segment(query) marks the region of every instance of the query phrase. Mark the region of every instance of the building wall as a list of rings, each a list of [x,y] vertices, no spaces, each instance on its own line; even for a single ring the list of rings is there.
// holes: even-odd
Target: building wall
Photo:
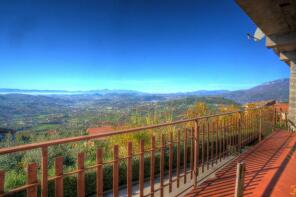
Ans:
[[[289,99],[289,119],[294,122],[295,125],[296,123],[296,63],[292,61],[291,60],[290,67],[290,82]]]

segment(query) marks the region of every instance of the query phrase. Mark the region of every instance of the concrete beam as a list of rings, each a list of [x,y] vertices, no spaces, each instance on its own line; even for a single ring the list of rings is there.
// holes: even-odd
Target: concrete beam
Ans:
[[[285,61],[285,62],[289,61],[293,61],[296,62],[296,51],[290,51],[286,52],[280,52],[279,55],[281,61]]]
[[[270,35],[266,37],[266,47],[269,48],[280,48],[281,51],[288,51],[292,50],[296,48],[296,32],[289,32],[291,33],[280,34],[276,34]]]

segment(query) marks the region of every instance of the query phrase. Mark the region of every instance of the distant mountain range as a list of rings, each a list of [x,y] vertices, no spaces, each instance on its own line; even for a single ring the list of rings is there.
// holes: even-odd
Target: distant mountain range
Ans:
[[[112,90],[106,89],[98,90],[80,91],[76,91],[58,90],[32,90],[16,89],[0,88],[0,94],[30,94],[34,95],[49,94],[103,94],[101,95],[110,94],[114,94],[112,93],[121,94],[144,94],[140,92],[132,90]]]
[[[249,89],[243,90],[233,91],[220,95],[226,98],[231,99],[239,103],[256,102],[256,101],[274,99],[272,100],[284,101],[284,102],[288,101],[289,93],[289,79],[279,79],[281,80],[277,80],[265,83],[262,84]]]
[[[0,88],[0,94],[25,94],[40,95],[47,94],[47,95],[54,94],[66,95],[77,94],[75,95],[91,94],[108,96],[108,95],[112,96],[129,95],[135,95],[148,96],[148,95],[152,96],[163,97],[169,99],[181,98],[185,96],[220,96],[226,98],[231,99],[239,103],[254,102],[256,101],[273,99],[283,101],[288,101],[289,89],[289,79],[281,79],[265,83],[249,89],[233,91],[223,90],[202,90],[190,92],[182,93],[155,94],[151,94],[132,90],[113,90],[105,89],[101,90],[81,91],[52,90],[30,90],[14,89],[10,89]]]

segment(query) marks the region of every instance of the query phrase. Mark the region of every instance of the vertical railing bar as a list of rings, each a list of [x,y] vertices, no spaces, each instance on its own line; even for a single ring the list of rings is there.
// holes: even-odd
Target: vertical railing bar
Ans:
[[[286,111],[285,114],[285,127],[288,128],[288,115]]]
[[[223,131],[223,147],[222,145],[223,149],[223,160],[225,158],[226,148],[227,144],[226,146],[226,132],[225,121],[225,117],[222,122],[223,127],[222,125]]]
[[[251,142],[253,142],[255,136],[254,135],[255,131],[254,122],[254,114],[252,113],[250,114],[251,118],[250,116],[251,131]]]
[[[222,124],[222,121],[218,119],[218,129],[219,143],[219,159],[221,163],[222,159],[222,144],[223,140],[222,142],[223,138],[223,132],[221,124]]]
[[[127,196],[130,197],[132,196],[132,163],[133,151],[132,142],[128,142],[128,150],[127,167]]]
[[[242,120],[242,144],[243,148],[245,145],[246,139],[245,141],[246,132],[247,124],[246,123],[246,119],[247,117],[245,113],[244,114]]]
[[[102,166],[103,162],[103,153],[102,149],[97,149],[96,154],[96,160],[97,168],[96,181],[97,195],[95,196],[99,197],[103,197],[103,164]]]
[[[194,128],[191,128],[191,141],[190,139],[191,144],[190,159],[190,167],[191,171],[190,173],[190,177],[191,181],[193,179],[194,163],[194,138],[195,140],[194,132]]]
[[[119,155],[118,149],[119,149],[118,145],[114,145],[113,152],[113,195],[114,197],[118,197],[118,186],[119,180],[118,182],[119,174],[119,163],[118,161],[119,157],[118,153]]]
[[[212,121],[212,128],[211,135],[212,133],[211,138],[211,164],[212,168],[214,164],[214,135],[215,129],[214,125],[215,127],[215,123],[216,122]]]
[[[3,197],[4,193],[4,189],[5,179],[5,171],[1,170],[0,171],[0,197]]]
[[[236,120],[236,144],[238,150],[239,142],[239,120],[240,116],[238,112]]]
[[[169,192],[172,192],[172,177],[173,161],[173,134],[171,131],[170,136],[169,152]]]
[[[219,130],[218,125],[218,121],[217,119],[215,123],[217,124],[215,124],[216,132],[216,140],[215,145],[216,149],[215,153],[216,165],[218,162],[218,139],[219,141],[218,137],[219,139],[218,132],[218,128]]]
[[[244,130],[243,143],[244,141],[243,146],[246,146],[247,141],[248,137],[248,117],[247,113],[244,117],[244,122],[243,120],[244,126]]]
[[[239,137],[238,135],[239,139],[239,148],[241,151],[242,146],[243,146],[242,142],[243,138],[243,113],[241,113],[243,112],[239,113]]]
[[[232,130],[231,128],[232,133],[231,131],[232,142],[232,146],[235,146],[235,118],[236,117],[232,116],[232,122],[231,120],[232,128],[231,126]]]
[[[139,177],[139,196],[142,197],[144,196],[144,166],[145,168],[144,163],[144,141],[143,138],[140,142],[140,158],[139,163],[140,161]]]
[[[62,157],[56,157],[55,160],[55,175],[59,177],[56,179],[55,180],[55,196],[62,197],[63,197],[64,193],[63,179],[62,174],[63,176],[63,166],[64,158]]]
[[[207,119],[207,146],[206,144],[207,148],[206,151],[207,149],[207,170],[209,170],[210,156],[210,151],[209,153],[210,149],[210,121],[211,120]]]
[[[229,154],[229,148],[228,150],[229,146],[229,120],[228,122],[229,117],[226,117],[225,124],[225,129],[226,143],[225,150],[226,158]]]
[[[250,117],[248,116],[250,116],[248,112],[247,116],[247,120],[246,118],[247,122],[247,144],[249,144],[250,138],[249,134],[250,136],[250,126],[249,122],[250,124],[249,119]]]
[[[252,129],[251,122],[251,112],[250,112],[248,117],[248,121],[249,133],[249,139],[248,143],[252,142],[251,141],[251,136],[252,132],[251,134]]]
[[[237,114],[235,120],[235,126],[236,124],[235,133],[235,139],[236,149],[238,149],[238,136],[239,130],[238,132],[239,128],[239,114]]]
[[[276,130],[275,129],[276,121],[276,110],[275,105],[273,105],[272,116],[272,131]]]
[[[278,123],[278,113],[276,107],[274,110],[274,115],[275,127],[277,127]]]
[[[231,143],[231,116],[229,116],[228,119],[227,123],[228,121],[228,151],[227,152],[229,157],[230,153],[231,149],[230,151]]]
[[[193,156],[194,162],[194,187],[198,186],[197,185],[197,177],[199,174],[199,127],[198,123],[199,124],[198,120],[195,120],[194,123],[194,158]]]
[[[250,138],[250,144],[252,142],[253,138],[253,120],[252,122],[253,118],[253,115],[251,111],[250,116],[250,131],[251,129]]]
[[[82,153],[78,153],[77,160],[77,170],[79,171],[77,175],[77,196],[80,197],[84,197],[85,195],[85,179],[84,164],[85,156],[84,152],[80,152]]]
[[[160,160],[160,197],[163,197],[164,195],[164,157],[165,151],[164,153],[165,145],[165,137],[163,133],[161,136],[161,145]]]
[[[280,113],[279,111],[280,117],[279,116],[280,123],[280,128],[282,128],[282,109],[280,107]]]
[[[228,146],[229,139],[228,136],[228,125],[229,127],[228,122],[228,118],[227,116],[224,122],[226,124],[224,125],[225,129],[225,158],[228,154],[228,148],[227,150]]]
[[[237,118],[238,118],[236,114],[234,116],[234,124],[233,122],[234,126],[234,133],[233,131],[234,139],[234,149],[237,150],[237,131],[238,127],[237,122]]]
[[[244,146],[248,143],[247,139],[248,141],[248,114],[246,114],[244,121],[244,128],[245,132],[244,139],[245,137],[244,141],[244,143],[245,141]]]
[[[225,150],[224,154],[225,152],[225,157],[229,156],[228,155],[228,151],[229,139],[228,132],[229,124],[227,115],[224,122],[225,124],[224,123],[225,131]]]
[[[46,146],[41,148],[41,196],[43,197],[47,197],[48,195],[48,147]]]
[[[178,129],[177,132],[177,171],[176,169],[177,177],[177,188],[179,188],[180,182],[180,161],[181,163],[180,156],[180,129]]]
[[[187,128],[185,128],[184,133],[184,184],[186,184],[187,180]]]
[[[244,127],[243,126],[244,129],[243,142],[243,146],[245,146],[248,142],[248,114],[245,114],[244,117],[244,123],[243,121],[244,125],[243,123]]]
[[[242,146],[244,147],[245,146],[246,138],[247,122],[246,124],[247,116],[244,112],[242,123]]]
[[[253,140],[257,140],[255,139],[259,140],[259,135],[258,137],[259,129],[257,121],[258,123],[258,113],[256,110],[256,112],[253,116]]]
[[[249,143],[251,143],[252,137],[252,123],[251,118],[252,120],[251,113],[250,111],[249,118]]]
[[[259,130],[256,129],[256,125],[257,127],[256,122],[257,118],[256,117],[257,111],[256,109],[256,113],[253,114],[252,123],[253,121],[253,141],[254,141],[259,138],[257,138],[258,136]]]
[[[205,123],[204,123],[201,125],[202,127],[201,131],[202,129],[202,170],[201,168],[202,172],[203,173],[204,173],[204,169],[205,159]]]
[[[151,139],[151,151],[150,155],[151,153],[150,160],[150,189],[151,197],[154,197],[154,182],[155,166],[155,154],[154,156],[155,152],[155,136],[152,136]]]
[[[233,146],[234,145],[233,140],[233,135],[234,137],[233,133],[234,129],[233,130],[234,126],[233,124],[234,120],[234,118],[231,114],[230,119],[230,142],[231,140],[230,145]]]
[[[228,146],[229,148],[231,146],[231,117],[232,119],[231,114],[228,118],[228,122],[227,120],[228,126],[228,140],[229,138],[228,142]],[[228,154],[229,156],[230,152],[230,151],[228,147]]]
[[[253,137],[253,120],[252,122],[253,118],[253,115],[251,111],[250,114],[249,120],[250,126],[250,143],[252,143]]]

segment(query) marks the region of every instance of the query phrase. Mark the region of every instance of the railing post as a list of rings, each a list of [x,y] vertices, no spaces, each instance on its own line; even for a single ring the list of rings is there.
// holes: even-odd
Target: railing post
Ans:
[[[102,149],[97,149],[96,156],[97,171],[96,178],[96,185],[97,195],[95,196],[99,197],[103,197],[103,153]]]
[[[139,173],[139,196],[142,197],[144,196],[144,140],[141,140],[140,143],[140,151],[139,166],[140,164]]]
[[[41,178],[41,196],[43,197],[47,197],[48,193],[48,162],[48,147],[46,146],[41,148],[41,173],[42,171]]]
[[[152,136],[151,139],[151,150],[150,165],[150,187],[151,197],[154,197],[154,182],[155,166],[155,154],[154,156],[155,152],[155,136]]]
[[[27,183],[28,185],[35,184],[37,184],[33,186],[31,186],[28,188],[27,189],[27,196],[30,197],[37,197],[37,188],[38,190],[37,186],[38,181],[37,178],[37,167],[38,169],[37,163],[31,163],[33,164],[29,164],[27,168]]]
[[[235,197],[243,197],[244,185],[245,168],[245,163],[237,163],[236,181],[235,192]]]
[[[260,109],[259,114],[260,118],[259,116],[259,142],[261,142],[262,138],[262,109]]]
[[[198,186],[197,185],[197,177],[199,173],[198,174],[199,170],[199,137],[198,124],[198,120],[195,120],[194,123],[194,187]]]
[[[63,162],[64,158],[62,157],[59,157],[55,158],[55,176],[57,176],[57,178],[55,180],[55,196],[63,197],[63,190],[64,192],[63,183]]]
[[[128,152],[127,167],[127,196],[130,197],[132,196],[132,142],[128,142]]]
[[[77,196],[80,197],[84,197],[85,195],[85,179],[84,164],[85,156],[84,152],[80,152],[82,153],[78,153],[77,158],[77,168],[78,172],[77,177]]]
[[[119,149],[118,145],[114,145],[113,154],[113,195],[114,197],[118,197],[118,186],[119,180],[118,182],[119,174],[119,160],[118,162],[119,156],[119,152],[118,148]]]

